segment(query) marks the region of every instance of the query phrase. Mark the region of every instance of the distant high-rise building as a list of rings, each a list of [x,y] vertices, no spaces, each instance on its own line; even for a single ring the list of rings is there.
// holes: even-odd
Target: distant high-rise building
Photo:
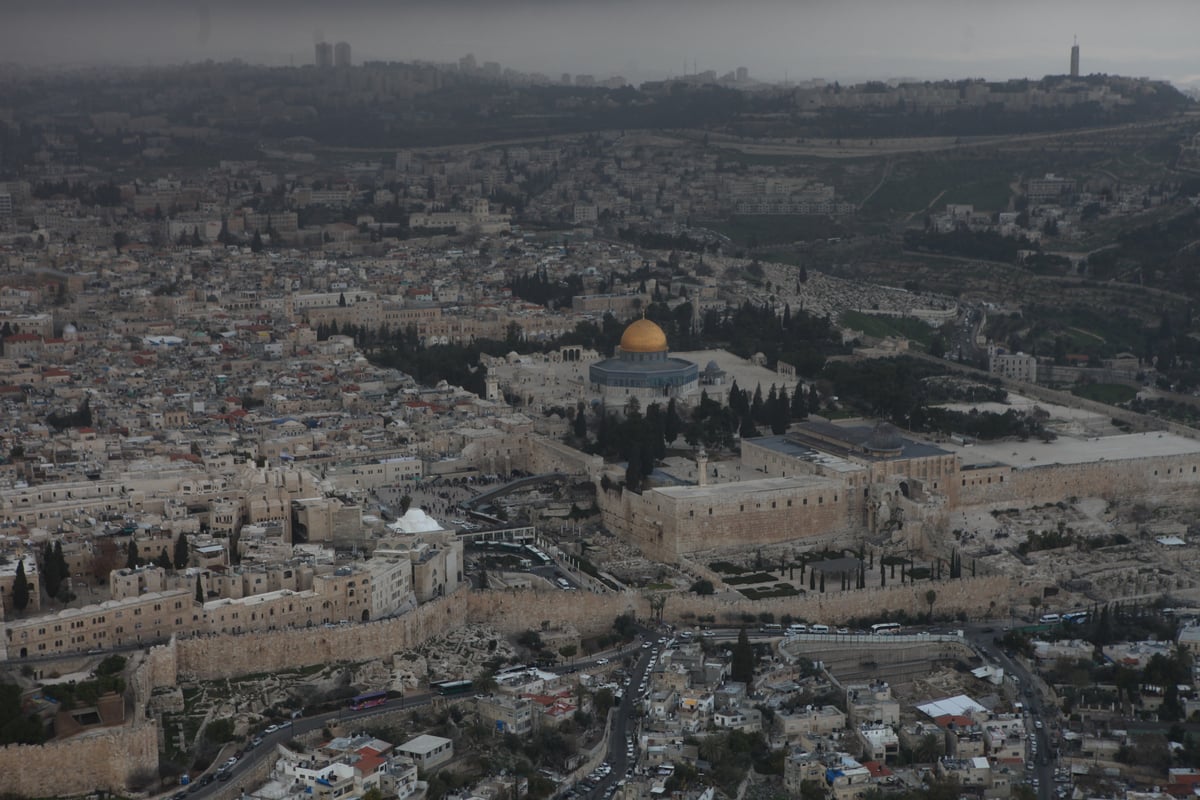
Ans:
[[[351,46],[346,42],[343,41],[335,43],[333,51],[333,64],[337,67],[347,67],[351,66]]]
[[[315,44],[315,63],[318,68],[325,68],[332,67],[333,63],[333,48],[331,44],[322,41]]]
[[[1070,56],[1070,77],[1079,77],[1080,48],[1076,40],[1071,49]]]
[[[736,79],[739,83],[743,83],[748,81],[748,68],[743,66],[736,67]]]

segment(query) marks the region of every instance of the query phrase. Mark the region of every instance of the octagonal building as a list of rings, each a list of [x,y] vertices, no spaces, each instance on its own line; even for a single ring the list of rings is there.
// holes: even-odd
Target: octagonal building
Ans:
[[[589,369],[589,379],[593,390],[600,395],[606,408],[615,409],[623,408],[631,398],[637,398],[642,409],[651,403],[657,402],[663,405],[672,398],[683,398],[695,391],[698,385],[698,368],[695,363],[669,355],[667,339],[662,329],[652,321],[643,318],[632,322],[624,332],[614,357],[592,364]]]

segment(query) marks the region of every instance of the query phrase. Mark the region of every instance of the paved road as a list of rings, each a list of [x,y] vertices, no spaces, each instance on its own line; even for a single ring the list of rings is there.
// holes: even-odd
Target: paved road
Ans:
[[[323,727],[332,722],[343,725],[349,722],[369,719],[386,713],[429,705],[433,698],[431,693],[413,693],[372,708],[355,711],[345,708],[293,720],[283,725],[276,732],[261,735],[262,742],[259,746],[246,750],[243,756],[228,772],[230,776],[227,781],[213,780],[207,784],[201,783],[206,776],[216,774],[220,761],[198,776],[192,786],[186,788],[189,798],[200,800],[210,796],[226,785],[236,783],[239,776],[264,759],[274,755],[276,745]],[[639,680],[649,662],[649,650],[641,648],[642,641],[638,638],[632,644],[565,665],[558,666],[548,670],[562,674],[601,666],[600,661],[607,663],[633,653],[641,654],[636,668]],[[609,750],[619,749],[624,759],[625,716],[619,714],[621,727],[614,723]],[[626,692],[621,708],[629,707],[630,696]],[[636,689],[638,681],[631,681],[631,688]]]
[[[346,708],[308,717],[299,718],[284,724],[276,731],[270,734],[262,734],[262,744],[246,751],[242,758],[228,771],[230,778],[226,781],[215,780],[198,788],[188,787],[188,796],[200,800],[213,794],[228,783],[236,783],[240,775],[265,758],[273,756],[276,745],[325,726],[331,722],[343,724],[350,721],[363,720],[385,713],[427,705],[433,696],[424,692],[390,700],[382,705],[359,711],[352,711]],[[205,773],[195,777],[201,780],[208,774],[215,774],[219,764],[215,764]]]
[[[994,643],[995,637],[1004,635],[1001,629],[988,623],[977,623],[964,626],[964,634],[972,646],[988,659],[1004,668],[1006,674],[1017,678],[1020,697],[1028,712],[1026,726],[1031,744],[1026,763],[1034,763],[1034,769],[1025,771],[1027,779],[1037,778],[1037,793],[1040,800],[1051,800],[1054,794],[1054,778],[1057,761],[1055,754],[1057,746],[1049,734],[1058,727],[1057,707],[1043,703],[1034,676],[1020,662],[1007,656],[1001,647]],[[1033,746],[1036,741],[1036,756]]]
[[[599,780],[592,789],[579,793],[582,798],[602,798],[609,794],[618,782],[625,779],[627,771],[635,767],[638,754],[635,748],[632,759],[627,752],[627,737],[631,736],[636,740],[636,729],[637,707],[643,702],[644,695],[639,688],[646,679],[652,661],[656,658],[661,645],[658,640],[661,634],[650,629],[642,629],[642,645],[637,647],[639,655],[627,673],[629,678],[628,686],[624,689],[621,701],[616,707],[610,729],[606,762],[611,768],[610,773]]]

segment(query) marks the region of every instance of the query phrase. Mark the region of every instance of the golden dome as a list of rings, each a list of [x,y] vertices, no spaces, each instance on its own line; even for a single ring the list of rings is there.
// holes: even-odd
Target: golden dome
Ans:
[[[624,332],[620,341],[620,347],[623,352],[638,352],[645,353],[660,352],[668,350],[667,340],[664,331],[652,321],[642,318],[631,323]]]

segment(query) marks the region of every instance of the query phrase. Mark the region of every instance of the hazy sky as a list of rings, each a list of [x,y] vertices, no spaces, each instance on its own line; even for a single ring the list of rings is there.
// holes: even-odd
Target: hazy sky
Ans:
[[[350,42],[355,64],[367,59],[450,61],[471,51],[479,61],[495,60],[507,67],[550,74],[589,72],[601,77],[619,73],[637,81],[699,68],[725,72],[743,64],[764,81],[821,77],[843,80],[896,77],[1033,77],[1066,72],[1072,37],[1079,35],[1083,71],[1166,78],[1182,84],[1200,83],[1200,0],[747,0],[323,0],[0,0],[0,60],[42,65],[102,62],[138,64],[237,58],[267,64],[312,63],[315,39]]]

